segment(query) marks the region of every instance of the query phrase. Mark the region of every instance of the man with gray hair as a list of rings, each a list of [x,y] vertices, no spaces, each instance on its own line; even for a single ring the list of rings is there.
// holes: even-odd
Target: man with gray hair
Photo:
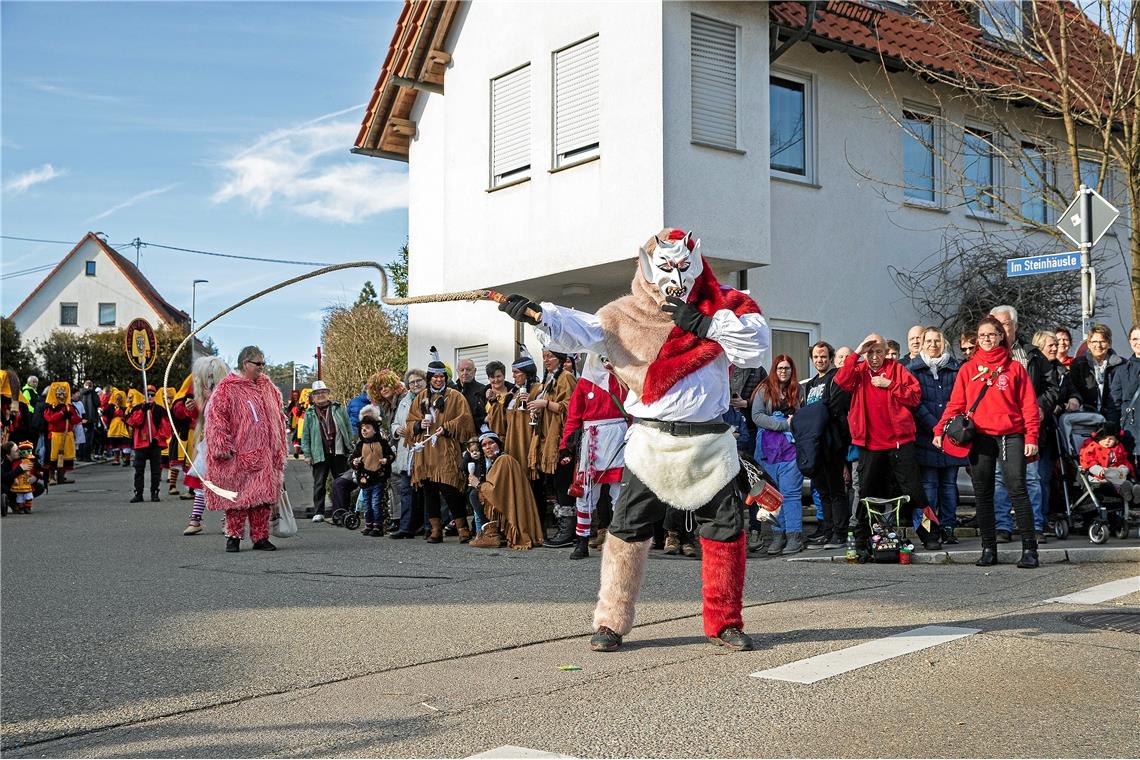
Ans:
[[[1049,360],[1035,347],[1028,346],[1018,338],[1018,312],[1012,305],[1000,305],[992,308],[990,314],[1002,324],[1005,335],[1005,341],[1010,350],[1011,356],[1027,370],[1037,399],[1041,418],[1041,431],[1038,438],[1043,442],[1050,440],[1053,421],[1053,411],[1060,397],[1060,384]],[[1026,484],[1034,514],[1034,522],[1037,543],[1042,544],[1047,540],[1044,531],[1048,507],[1044,502],[1041,478],[1049,478],[1052,473],[1040,471],[1040,460],[1026,465]],[[1012,536],[1012,504],[1003,480],[1000,465],[997,469],[994,500],[997,543],[1010,543]]]

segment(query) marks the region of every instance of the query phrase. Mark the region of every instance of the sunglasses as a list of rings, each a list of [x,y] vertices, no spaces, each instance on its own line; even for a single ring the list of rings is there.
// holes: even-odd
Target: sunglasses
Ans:
[[[264,366],[266,362],[262,361],[257,361],[247,360],[247,362],[245,363],[256,365],[254,366],[262,367]]]

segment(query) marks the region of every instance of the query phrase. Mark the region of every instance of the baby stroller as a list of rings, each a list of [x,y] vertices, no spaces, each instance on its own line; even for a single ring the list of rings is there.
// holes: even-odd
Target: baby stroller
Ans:
[[[1101,414],[1089,412],[1075,412],[1059,415],[1057,428],[1059,459],[1066,513],[1052,522],[1052,528],[1059,539],[1065,539],[1071,531],[1086,530],[1092,544],[1105,544],[1111,535],[1119,539],[1127,538],[1132,525],[1140,515],[1134,516],[1114,488],[1106,482],[1095,479],[1079,467],[1079,452],[1084,441],[1107,421]]]

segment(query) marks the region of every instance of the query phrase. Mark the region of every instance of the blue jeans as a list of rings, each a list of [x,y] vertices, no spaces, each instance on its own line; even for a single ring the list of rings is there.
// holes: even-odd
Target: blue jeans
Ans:
[[[920,467],[920,474],[924,490],[931,507],[939,519],[941,528],[952,529],[957,526],[958,494],[956,482],[959,469],[956,465],[949,467]],[[913,518],[915,528],[921,524],[922,510],[915,510]]]
[[[383,521],[383,514],[382,510],[384,491],[386,487],[386,483],[382,482],[376,485],[367,487],[361,489],[365,508],[365,522],[377,525],[382,525]]]
[[[413,494],[409,473],[399,472],[397,476],[397,481],[400,503],[399,532],[406,534],[416,534],[423,528],[423,514],[421,509],[418,521],[414,513]]]
[[[1055,459],[1054,454],[1050,451],[1041,450],[1039,453],[1039,459],[1036,465],[1040,481],[1041,495],[1042,513],[1047,517],[1050,511],[1052,476],[1053,466]]]
[[[802,496],[803,477],[794,460],[786,462],[772,463],[765,462],[764,467],[776,481],[783,498],[783,503],[777,518],[777,523],[772,526],[773,532],[802,532],[803,509]]]
[[[482,506],[479,501],[478,492],[475,488],[467,487],[467,494],[468,503],[474,516],[475,526],[476,533],[481,531],[486,521],[485,515],[483,511]]]
[[[1036,531],[1044,531],[1045,519],[1041,479],[1038,467],[1031,463],[1026,465],[1026,485],[1033,514],[1033,520]],[[1009,495],[1005,485],[1000,465],[996,469],[994,501],[995,521],[995,529],[1012,532],[1012,507]]]
[[[824,518],[824,512],[820,493],[817,488],[813,485],[811,489],[811,494],[814,506],[815,506],[815,514],[817,522],[822,525]]]

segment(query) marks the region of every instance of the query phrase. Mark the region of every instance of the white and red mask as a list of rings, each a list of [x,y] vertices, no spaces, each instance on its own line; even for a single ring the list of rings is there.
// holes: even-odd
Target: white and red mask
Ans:
[[[642,274],[647,281],[657,286],[665,296],[675,296],[686,301],[691,293],[695,282],[703,270],[703,261],[700,251],[700,239],[693,239],[693,232],[688,232],[681,238],[662,240],[660,236],[654,236],[655,245],[651,253],[644,248],[639,248],[639,260]]]

